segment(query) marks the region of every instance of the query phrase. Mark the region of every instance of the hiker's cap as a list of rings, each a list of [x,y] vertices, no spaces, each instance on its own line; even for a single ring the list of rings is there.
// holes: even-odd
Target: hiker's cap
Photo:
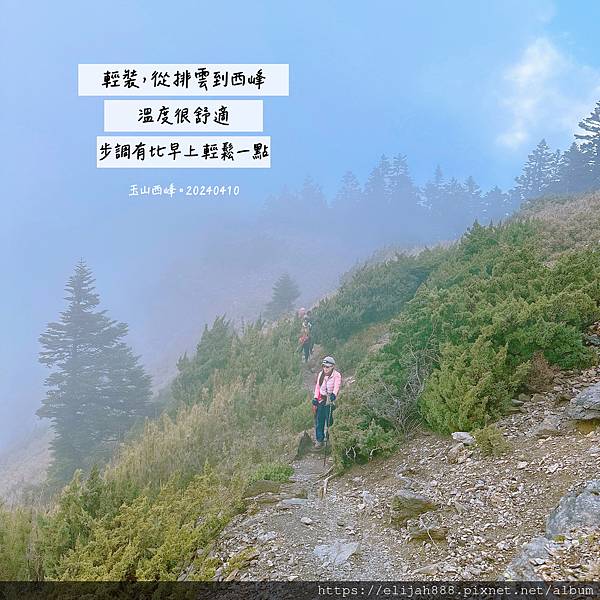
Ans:
[[[333,357],[329,356],[328,356],[323,359],[322,364],[324,366],[334,366],[335,364],[335,360]]]

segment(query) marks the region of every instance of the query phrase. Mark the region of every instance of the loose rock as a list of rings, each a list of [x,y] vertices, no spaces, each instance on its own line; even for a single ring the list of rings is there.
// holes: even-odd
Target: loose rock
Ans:
[[[397,495],[392,498],[390,513],[391,517],[391,522],[396,525],[403,525],[407,520],[415,517],[421,514],[435,509],[436,505],[426,497],[409,490],[401,490]]]
[[[313,553],[318,557],[325,561],[324,564],[340,565],[348,560],[349,557],[357,551],[359,545],[358,542],[347,542],[344,540],[337,540],[332,544],[328,544],[320,545],[315,547]]]
[[[475,439],[469,432],[459,431],[452,433],[452,438],[456,441],[468,446],[475,444]]]

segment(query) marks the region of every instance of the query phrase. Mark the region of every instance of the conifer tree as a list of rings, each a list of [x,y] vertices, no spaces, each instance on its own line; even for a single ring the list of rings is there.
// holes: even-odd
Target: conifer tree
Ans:
[[[515,191],[520,200],[524,201],[542,196],[549,189],[553,182],[556,166],[556,158],[555,154],[551,152],[545,140],[543,138],[530,155],[524,167],[522,174],[515,179],[517,184]]]
[[[484,225],[494,220],[496,222],[504,219],[510,215],[512,211],[509,194],[502,191],[498,186],[495,186],[483,196],[482,203],[483,207],[481,221]]]
[[[379,163],[371,172],[365,184],[364,194],[363,198],[368,212],[371,216],[371,220],[375,216],[383,213],[378,212],[382,210],[388,205],[389,195],[389,186],[390,164],[385,154],[381,158]]]
[[[393,158],[389,173],[388,191],[393,217],[398,217],[405,216],[407,212],[413,211],[418,202],[418,194],[409,172],[406,156],[398,154]]]
[[[52,443],[53,461],[50,475],[57,483],[70,479],[76,468],[88,469],[94,462],[108,457],[115,444],[137,419],[148,415],[150,395],[150,378],[123,340],[127,333],[127,324],[111,320],[104,310],[97,310],[99,299],[94,287],[95,280],[89,268],[82,260],[76,267],[66,286],[68,308],[61,313],[59,321],[50,323],[39,339],[43,349],[39,356],[40,362],[53,370],[46,380],[47,393],[37,414],[52,421],[55,437]]]
[[[554,193],[575,194],[590,190],[594,188],[591,168],[586,153],[582,151],[577,143],[573,142],[569,148],[564,152],[558,165],[556,181],[551,189]]]
[[[340,188],[335,197],[333,203],[333,207],[336,211],[340,211],[342,214],[347,212],[350,213],[355,212],[361,201],[362,191],[359,181],[351,171],[347,171],[343,176]]]
[[[296,223],[299,215],[304,215],[304,218],[312,222],[316,219],[323,216],[324,211],[328,208],[324,195],[320,186],[310,176],[306,176],[299,196],[300,204],[299,209],[295,215],[294,221]]]
[[[206,325],[196,349],[196,354],[190,359],[186,354],[178,360],[177,367],[179,372],[170,387],[175,400],[187,405],[192,405],[207,398],[207,393],[203,394],[203,389],[206,388],[206,392],[210,391],[211,377],[216,370],[228,364],[232,351],[232,345],[235,337],[235,333],[230,321],[224,315],[216,318],[211,328]]]
[[[301,294],[298,287],[289,274],[285,273],[278,278],[274,285],[272,299],[267,305],[265,311],[265,317],[271,320],[275,320],[284,314],[292,311],[294,307],[294,303]]]
[[[389,173],[389,192],[392,202],[412,197],[415,192],[414,185],[409,172],[406,156],[398,154],[393,158]]]
[[[552,156],[549,175],[549,181],[547,187],[547,192],[550,193],[552,192],[552,188],[556,186],[560,175],[559,174],[560,166],[562,162],[562,153],[560,149],[557,149]]]
[[[339,222],[338,232],[340,236],[348,240],[356,239],[356,235],[359,233],[361,224],[360,213],[362,202],[362,189],[360,184],[356,177],[352,172],[348,171],[344,175],[342,179],[341,185],[332,203],[332,209],[336,222]]]
[[[466,198],[466,202],[467,220],[470,224],[474,220],[482,216],[483,209],[482,204],[481,189],[472,176],[470,176],[465,180],[464,187]]]
[[[586,132],[574,134],[576,139],[582,140],[580,149],[585,157],[589,167],[589,172],[590,180],[588,189],[598,189],[600,186],[600,100],[590,115],[580,122],[579,127]]]
[[[444,177],[439,163],[436,167],[433,178],[425,186],[423,192],[425,200],[424,202],[427,207],[431,210],[433,214],[441,214],[444,210]]]
[[[268,226],[278,228],[297,228],[298,215],[302,214],[301,211],[301,202],[298,194],[292,191],[285,185],[278,195],[271,195],[266,199],[261,216],[264,223]]]
[[[442,207],[439,213],[442,219],[442,223],[445,227],[446,232],[452,235],[460,235],[465,228],[472,223],[471,210],[471,198],[465,186],[453,177],[443,187],[443,202]]]

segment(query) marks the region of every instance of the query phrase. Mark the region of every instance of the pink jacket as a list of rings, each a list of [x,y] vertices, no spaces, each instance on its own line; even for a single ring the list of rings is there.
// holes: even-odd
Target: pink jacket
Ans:
[[[341,385],[342,378],[341,373],[334,369],[332,373],[329,377],[325,376],[324,382],[327,392],[327,396],[333,393],[337,396]],[[319,385],[319,381],[322,370],[318,375],[316,381],[314,392],[314,398],[320,400],[321,396],[321,386]]]

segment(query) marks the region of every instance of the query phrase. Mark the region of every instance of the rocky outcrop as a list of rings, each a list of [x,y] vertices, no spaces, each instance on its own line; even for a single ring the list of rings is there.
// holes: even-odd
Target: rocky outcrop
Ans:
[[[453,464],[459,464],[464,462],[473,452],[468,450],[463,443],[457,443],[447,451],[446,456],[448,463]]]
[[[581,488],[572,491],[563,496],[558,505],[548,517],[545,535],[536,537],[526,544],[509,565],[504,574],[507,579],[533,581],[541,578],[536,568],[545,565],[550,558],[563,551],[564,539],[571,534],[600,527],[600,480],[591,480]]]
[[[572,491],[564,496],[557,507],[550,515],[547,520],[546,535],[550,537],[567,534],[575,530],[587,527],[600,527],[600,479],[590,481],[581,489]]]
[[[415,525],[408,528],[409,538],[410,541],[422,541],[445,540],[448,534],[448,528],[441,526],[435,526]]]
[[[544,536],[539,536],[534,538],[524,546],[521,551],[513,560],[509,565],[505,573],[505,577],[510,580],[531,581],[538,580],[538,576],[534,569],[534,565],[542,564],[546,561],[556,544]]]
[[[566,410],[566,414],[567,418],[578,421],[600,420],[600,382],[585,389],[576,395],[570,402]]]

